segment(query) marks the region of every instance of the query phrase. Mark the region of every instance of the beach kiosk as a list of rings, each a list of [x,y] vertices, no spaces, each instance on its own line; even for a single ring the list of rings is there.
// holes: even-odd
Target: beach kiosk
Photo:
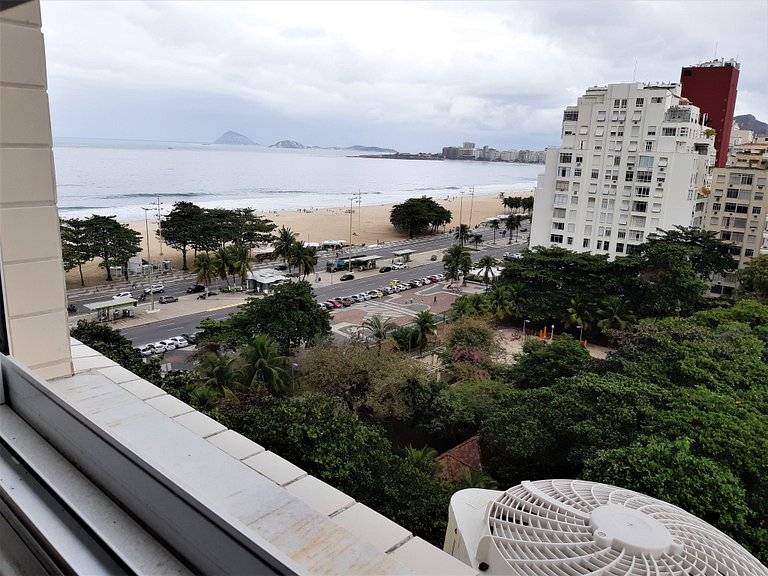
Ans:
[[[397,262],[406,263],[411,261],[411,257],[415,252],[415,250],[408,249],[393,251],[393,258],[392,263]]]
[[[264,269],[253,272],[249,272],[247,279],[247,289],[267,293],[273,291],[275,287],[286,283],[291,282],[289,278],[280,274],[275,269]]]
[[[116,299],[100,302],[89,303],[82,305],[88,310],[89,320],[93,320],[95,315],[95,321],[100,322],[109,322],[118,320],[124,318],[134,317],[135,309],[138,302],[135,298],[129,297]]]

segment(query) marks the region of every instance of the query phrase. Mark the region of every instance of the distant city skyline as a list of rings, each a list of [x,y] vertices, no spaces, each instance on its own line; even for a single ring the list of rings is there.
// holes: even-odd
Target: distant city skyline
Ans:
[[[760,0],[692,2],[359,2],[87,2],[42,0],[53,136],[211,142],[230,129],[264,145],[291,139],[308,146],[380,146],[406,152],[433,152],[471,140],[500,150],[523,149],[539,150],[559,143],[563,109],[588,87],[618,82],[678,82],[681,68],[719,57],[737,59],[741,65],[736,114],[751,114],[768,121],[768,3]]]

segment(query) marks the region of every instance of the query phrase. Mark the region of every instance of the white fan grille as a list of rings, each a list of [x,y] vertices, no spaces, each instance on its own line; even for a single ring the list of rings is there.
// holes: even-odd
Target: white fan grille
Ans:
[[[589,574],[655,576],[768,576],[768,569],[732,539],[700,519],[675,506],[639,493],[607,485],[575,480],[546,480],[523,483],[508,490],[488,507],[488,526],[493,550],[509,565],[503,572],[528,576],[576,576]]]

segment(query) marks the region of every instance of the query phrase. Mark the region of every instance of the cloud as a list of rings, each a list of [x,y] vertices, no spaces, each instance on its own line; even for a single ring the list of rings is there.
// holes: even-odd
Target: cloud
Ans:
[[[739,56],[742,63],[737,110],[767,120],[768,50],[764,32],[768,23],[768,2],[708,2],[706,10],[690,2],[255,2],[43,2],[43,25],[46,38],[50,92],[55,134],[110,137],[141,133],[147,138],[206,140],[215,122],[227,122],[220,130],[254,126],[256,140],[273,141],[289,136],[280,130],[291,127],[293,139],[334,138],[339,128],[375,139],[369,143],[401,148],[433,150],[481,135],[492,146],[530,147],[559,142],[561,112],[590,86],[629,81],[678,81],[681,67],[713,58],[716,44],[719,56]],[[377,142],[377,134],[396,141]],[[101,114],[100,122],[82,121]],[[98,107],[77,104],[99,102]],[[99,133],[81,133],[87,127]]]

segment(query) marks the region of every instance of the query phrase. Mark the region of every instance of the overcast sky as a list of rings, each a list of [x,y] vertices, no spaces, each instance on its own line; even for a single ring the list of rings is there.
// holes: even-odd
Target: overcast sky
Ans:
[[[738,59],[741,65],[736,114],[750,113],[768,122],[768,0],[729,1],[591,2],[313,2],[91,1],[43,0],[42,5],[54,136],[212,142],[227,130],[237,131],[264,145],[288,138],[309,145],[346,146],[360,144],[431,153],[466,140],[500,149],[537,148],[559,144],[562,111],[589,87],[609,83],[679,81],[681,67],[721,57]]]

